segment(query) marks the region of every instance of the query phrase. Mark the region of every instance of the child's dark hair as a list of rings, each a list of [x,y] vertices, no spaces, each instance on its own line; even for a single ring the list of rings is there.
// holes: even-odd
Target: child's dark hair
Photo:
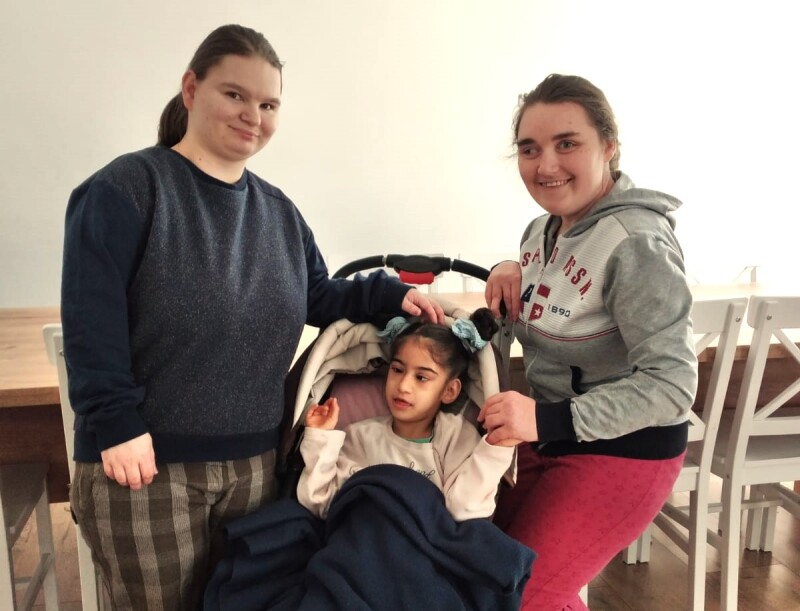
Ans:
[[[391,345],[391,358],[393,358],[400,348],[411,338],[431,340],[425,344],[429,350],[434,361],[448,371],[451,378],[458,377],[465,381],[464,377],[471,357],[471,353],[449,327],[440,324],[425,322],[415,322],[405,329],[395,338]],[[470,318],[482,339],[489,341],[499,328],[491,311],[487,308],[479,308],[473,312]]]

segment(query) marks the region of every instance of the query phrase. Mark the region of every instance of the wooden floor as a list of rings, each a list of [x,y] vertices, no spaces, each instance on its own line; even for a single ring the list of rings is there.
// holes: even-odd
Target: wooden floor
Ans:
[[[617,557],[589,586],[589,605],[592,611],[677,611],[688,609],[687,570],[685,559],[680,551],[660,533],[656,531],[649,564],[626,565]],[[800,611],[800,522],[781,509],[778,519],[775,548],[772,553],[743,552],[742,567],[740,576],[739,610],[744,611]],[[66,504],[52,504],[51,509],[57,552],[56,558],[61,611],[77,611],[81,609],[74,527]],[[29,574],[35,561],[36,545],[35,525],[30,523],[20,537],[13,554],[15,569],[19,575]],[[707,568],[707,586],[706,609],[714,611],[719,610],[719,565],[717,551],[710,547]],[[41,593],[34,610],[43,611],[45,607]]]

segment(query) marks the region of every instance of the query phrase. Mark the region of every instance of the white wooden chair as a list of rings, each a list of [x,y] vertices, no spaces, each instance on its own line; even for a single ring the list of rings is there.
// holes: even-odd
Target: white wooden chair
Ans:
[[[787,336],[787,331],[800,329],[800,297],[777,297],[755,296],[750,299],[747,319],[753,333],[736,408],[733,415],[722,419],[719,438],[711,470],[723,479],[721,500],[722,508],[719,525],[721,560],[721,610],[737,609],[742,510],[749,510],[750,532],[746,542],[747,546],[768,551],[771,547],[774,530],[774,515],[779,506],[800,520],[800,496],[779,482],[800,480],[800,411],[785,404],[800,391],[800,376],[774,397],[766,397],[766,405],[757,406],[767,359],[771,350],[782,349],[800,364],[800,348]],[[771,344],[774,338],[781,345]],[[745,494],[749,485],[750,495]]]
[[[742,322],[747,304],[747,297],[696,301],[692,309],[692,318],[695,337],[695,351],[699,356],[713,341],[718,342],[700,417],[690,412],[689,446],[683,468],[673,488],[673,492],[689,492],[689,507],[678,507],[670,502],[666,503],[653,523],[674,541],[688,556],[692,609],[696,611],[704,608],[705,598],[707,525],[709,509],[709,487],[714,449]],[[623,552],[623,560],[629,564],[649,561],[651,528],[649,528]]]
[[[40,590],[44,590],[45,608],[49,611],[56,611],[58,607],[58,595],[54,559],[55,555],[46,480],[48,471],[47,463],[0,465],[0,609],[30,611]],[[12,548],[35,510],[39,555],[37,565],[32,575],[24,578],[14,575]],[[21,601],[17,604],[16,588],[27,583],[27,587]]]
[[[62,328],[60,324],[48,324],[43,327],[44,339],[49,361],[57,367],[62,420],[65,438],[68,459],[70,483],[74,477],[75,465],[73,458],[74,452],[74,438],[73,434],[74,414],[69,400],[66,362],[64,358]],[[102,583],[92,559],[90,549],[81,535],[80,529],[76,523],[77,550],[80,580],[82,607],[83,611],[101,611],[104,607],[104,600],[102,592]]]

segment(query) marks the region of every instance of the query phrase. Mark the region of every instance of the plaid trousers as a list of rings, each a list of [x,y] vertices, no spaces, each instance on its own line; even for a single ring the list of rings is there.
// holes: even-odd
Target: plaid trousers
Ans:
[[[73,513],[100,572],[115,610],[193,611],[201,607],[205,585],[222,553],[222,527],[228,521],[246,514],[277,497],[278,484],[275,475],[275,450],[262,455],[240,460],[210,462],[158,464],[158,473],[151,484],[134,491],[106,477],[101,463],[77,463],[70,494]]]

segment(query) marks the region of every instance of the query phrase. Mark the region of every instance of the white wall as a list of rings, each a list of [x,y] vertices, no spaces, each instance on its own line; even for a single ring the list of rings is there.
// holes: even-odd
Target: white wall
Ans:
[[[767,275],[785,272],[795,250],[798,196],[792,180],[797,173],[800,118],[792,95],[800,47],[790,2],[767,0],[757,3],[687,0],[655,3],[632,0],[496,0],[492,3],[451,0],[261,0],[224,2],[204,0],[76,0],[65,2],[3,0],[0,22],[0,80],[0,308],[58,304],[64,209],[71,189],[116,155],[153,144],[159,115],[200,40],[217,25],[236,21],[263,31],[285,62],[282,125],[271,143],[249,167],[284,190],[303,210],[333,268],[353,258],[386,252],[513,253],[523,226],[540,211],[521,185],[510,152],[510,123],[517,96],[552,71],[586,75],[603,89],[615,108],[621,128],[622,166],[638,184],[667,191],[684,200],[677,225],[691,271],[703,282],[729,282],[746,264],[764,264]]]

